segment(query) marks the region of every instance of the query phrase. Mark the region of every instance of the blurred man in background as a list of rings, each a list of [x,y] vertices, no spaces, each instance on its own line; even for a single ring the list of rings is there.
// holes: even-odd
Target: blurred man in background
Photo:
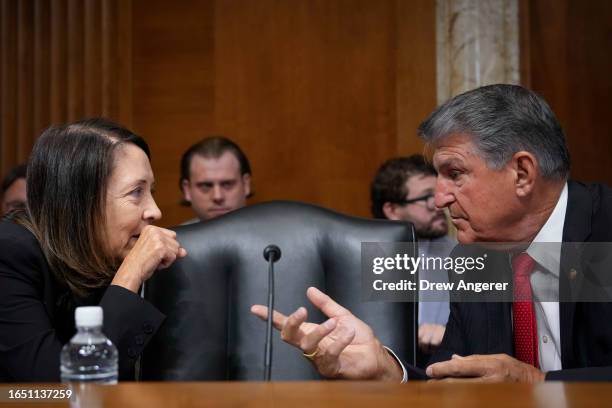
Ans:
[[[186,223],[190,223],[209,220],[245,206],[247,198],[251,196],[251,169],[249,160],[237,144],[224,137],[208,137],[193,145],[183,154],[181,161],[181,170],[180,187],[183,194],[183,204],[191,207],[197,217]]]
[[[427,257],[447,257],[457,241],[448,236],[448,223],[443,211],[435,207],[434,196],[437,173],[421,154],[387,160],[379,169],[371,185],[371,206],[372,214],[376,218],[410,222],[414,225],[418,241],[419,252]],[[449,305],[447,295],[437,291],[433,296],[435,300],[427,300],[427,293],[420,294],[418,340],[421,351],[428,354],[441,343],[449,313]],[[420,270],[420,278],[433,282],[448,282],[448,276],[444,270]],[[423,361],[428,357],[423,356]]]
[[[2,197],[2,215],[5,215],[15,209],[25,206],[27,201],[26,190],[26,165],[22,164],[17,166],[10,170],[3,180],[1,185]]]

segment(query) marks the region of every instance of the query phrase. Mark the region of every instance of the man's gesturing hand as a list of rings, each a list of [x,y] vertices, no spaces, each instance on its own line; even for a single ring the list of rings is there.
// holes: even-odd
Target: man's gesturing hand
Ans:
[[[309,300],[330,319],[319,325],[307,322],[307,311],[302,306],[289,316],[273,311],[273,326],[281,332],[281,338],[286,342],[298,348],[304,353],[314,355],[311,360],[321,375],[330,378],[359,379],[381,379],[401,381],[402,373],[398,363],[386,350],[374,334],[369,326],[357,318],[348,310],[336,303],[328,296],[314,287],[310,287],[306,293]],[[253,305],[250,311],[263,320],[267,319],[267,307],[260,305]]]

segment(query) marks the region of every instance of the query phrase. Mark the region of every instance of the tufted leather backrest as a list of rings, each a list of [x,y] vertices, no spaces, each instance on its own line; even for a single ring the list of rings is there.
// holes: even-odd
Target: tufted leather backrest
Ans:
[[[308,286],[315,286],[328,294],[371,326],[380,339],[407,361],[413,361],[414,335],[413,329],[414,303],[361,302],[361,242],[413,242],[414,232],[411,224],[351,217],[305,203],[275,201],[246,207],[208,222],[176,227],[179,243],[188,250],[188,256],[178,261],[169,269],[158,271],[146,284],[144,296],[168,317],[147,347],[141,361],[141,379],[146,380],[262,380],[266,324],[250,313],[251,304],[267,304],[268,265],[261,253],[268,244],[276,244],[282,249],[282,257],[275,265],[276,309],[288,315],[302,305],[307,308],[310,321],[321,322],[326,318],[308,302],[305,293]],[[274,333],[272,380],[304,380],[321,378],[297,350],[282,342],[278,333]]]

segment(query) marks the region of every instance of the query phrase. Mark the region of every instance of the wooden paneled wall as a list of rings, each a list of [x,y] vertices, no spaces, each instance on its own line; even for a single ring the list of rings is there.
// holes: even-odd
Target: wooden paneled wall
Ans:
[[[2,120],[0,126],[0,171],[3,175],[11,167],[26,160],[36,137],[50,124],[77,120],[85,117],[105,116],[129,125],[131,121],[131,0],[1,0],[0,79]]]
[[[157,200],[164,215],[163,225],[172,225],[191,217],[190,210],[178,206],[179,157],[188,146],[208,134],[223,134],[237,141],[249,155],[254,172],[255,202],[276,199],[305,200],[352,214],[369,215],[369,182],[380,163],[391,156],[420,151],[422,146],[415,136],[416,125],[435,105],[435,3],[429,0],[402,1],[337,0],[184,0],[173,2],[165,0],[2,0],[2,171],[25,159],[36,135],[49,124],[74,120],[86,116],[104,115],[132,127],[150,142],[158,188]]]
[[[606,0],[522,0],[521,5],[521,21],[523,72],[523,82],[544,97],[558,116],[566,134],[572,161],[572,178],[584,181],[603,181],[612,186],[612,134],[610,123],[612,111],[612,17],[612,1]]]
[[[49,124],[102,115],[117,120],[143,135],[150,142],[158,188],[157,201],[164,214],[163,225],[174,225],[192,216],[189,210],[179,206],[179,157],[188,146],[208,134],[223,134],[237,141],[251,158],[254,174],[255,202],[276,199],[293,199],[315,203],[353,214],[369,216],[369,183],[380,162],[394,155],[421,152],[422,146],[415,136],[416,125],[435,107],[435,0],[178,0],[0,0],[0,110],[0,172],[25,159],[37,134]],[[612,138],[604,120],[611,108],[611,3],[606,0],[521,0],[522,80],[548,99],[566,129],[573,160],[573,174],[576,178],[612,180],[608,156]]]
[[[133,126],[151,141],[161,207],[166,223],[176,223],[192,215],[178,206],[178,159],[191,143],[208,134],[223,134],[238,142],[252,161],[255,195],[251,202],[280,199],[308,201],[348,213],[369,216],[369,183],[379,165],[387,158],[402,153],[421,151],[422,147],[415,135],[416,124],[435,106],[435,3],[427,0],[409,2],[357,0],[346,1],[308,0],[280,1],[273,0],[204,2],[200,1],[173,2],[171,8],[164,0],[134,0],[133,15],[139,16],[133,35],[134,68],[133,79],[135,100]]]

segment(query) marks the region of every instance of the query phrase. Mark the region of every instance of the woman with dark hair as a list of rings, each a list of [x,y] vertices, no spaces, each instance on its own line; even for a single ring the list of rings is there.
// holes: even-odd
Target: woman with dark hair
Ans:
[[[154,184],[149,149],[145,141],[125,128],[103,119],[92,119],[62,126],[49,127],[38,139],[31,154],[27,174],[28,207],[0,224],[0,381],[59,381],[59,357],[62,346],[75,334],[74,311],[78,305],[100,305],[104,311],[104,332],[119,349],[119,379],[133,379],[135,361],[164,318],[163,314],[138,295],[139,287],[158,269],[165,268],[187,253],[177,242],[175,232],[151,225],[162,216],[152,196]]]

